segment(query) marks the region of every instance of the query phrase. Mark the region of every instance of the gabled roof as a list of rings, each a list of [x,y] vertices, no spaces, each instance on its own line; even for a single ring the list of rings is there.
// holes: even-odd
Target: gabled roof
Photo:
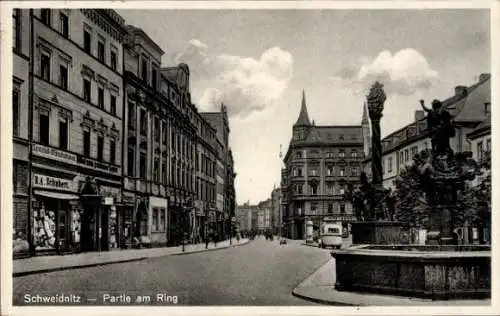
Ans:
[[[305,93],[303,89],[301,108],[300,113],[296,123],[295,122],[294,126],[309,126],[311,125],[308,114],[307,109],[305,98]]]
[[[459,101],[453,106],[458,110],[454,113],[454,122],[461,122],[482,121],[486,119],[487,115],[485,111],[485,103],[491,103],[491,81],[488,77],[488,79],[484,81],[474,85],[468,88],[468,95],[464,99]]]

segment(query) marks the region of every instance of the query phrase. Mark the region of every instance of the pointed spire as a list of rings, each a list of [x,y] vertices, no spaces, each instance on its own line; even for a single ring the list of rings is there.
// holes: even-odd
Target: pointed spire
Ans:
[[[305,91],[303,90],[302,96],[302,100],[300,113],[296,123],[294,124],[297,126],[307,126],[311,125],[308,114],[307,109],[305,97]]]
[[[369,124],[367,108],[367,106],[366,101],[363,105],[363,109],[362,124]]]

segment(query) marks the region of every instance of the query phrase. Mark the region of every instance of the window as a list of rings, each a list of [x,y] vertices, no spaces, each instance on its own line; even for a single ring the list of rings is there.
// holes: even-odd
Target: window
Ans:
[[[59,30],[62,35],[67,38],[69,35],[69,20],[67,15],[61,12],[59,16]]]
[[[301,152],[297,152],[295,156],[297,160],[298,159],[301,159],[302,157],[302,153]]]
[[[116,97],[115,95],[111,95],[110,98],[110,111],[112,115],[116,115]]]
[[[98,55],[97,53],[98,60],[102,62],[103,63],[105,63],[105,45],[104,41],[100,40],[98,42],[97,51]]]
[[[161,208],[160,210],[159,208],[158,230],[160,232],[165,232],[165,209]]]
[[[110,65],[112,69],[116,71],[117,69],[117,53],[115,51],[111,51],[110,58]]]
[[[328,214],[332,214],[333,212],[333,205],[334,204],[330,203],[328,205]]]
[[[158,230],[158,211],[160,211],[156,208],[153,208],[152,213],[152,230],[153,232],[157,232]]]
[[[345,169],[343,168],[342,167],[339,171],[339,174],[342,178],[345,174]]]
[[[132,148],[128,148],[128,155],[127,164],[128,164],[127,168],[127,172],[128,176],[132,177],[135,176],[135,150]]]
[[[145,109],[141,109],[140,111],[140,115],[141,129],[140,128],[141,135],[143,135],[147,136],[147,114]]]
[[[159,143],[160,139],[160,121],[158,117],[155,117],[154,121],[155,123],[155,138]]]
[[[88,79],[84,78],[83,81],[83,96],[84,100],[88,103],[91,103],[91,81]]]
[[[154,181],[158,183],[160,182],[160,166],[159,159],[157,158],[155,158],[154,163],[154,169],[153,171]]]
[[[316,203],[312,203],[311,206],[311,212],[312,214],[316,214],[317,209],[317,205]]]
[[[480,162],[483,158],[483,142],[478,142],[477,147],[477,151],[478,159]]]
[[[97,159],[99,160],[103,160],[103,153],[104,141],[103,136],[98,136],[97,143]]]
[[[404,152],[405,163],[406,162],[409,160],[409,152],[407,148]]]
[[[351,156],[355,158],[356,156],[357,158],[357,151],[353,149],[352,151],[351,149]]]
[[[163,137],[162,135],[163,139],[163,143],[166,144],[167,144],[167,128],[166,123],[164,120],[162,125],[163,125],[162,131]]]
[[[413,159],[416,155],[418,151],[418,148],[419,147],[415,146],[411,148],[411,159]]]
[[[133,130],[135,130],[136,122],[136,116],[135,105],[132,103],[128,103],[128,127]]]
[[[332,176],[333,174],[333,166],[327,166],[327,176]]]
[[[51,10],[49,9],[41,9],[41,19],[42,23],[48,26],[51,26]]]
[[[84,155],[88,157],[90,157],[90,131],[84,131],[83,140],[83,145]]]
[[[311,170],[310,175],[313,176],[317,176],[317,170],[314,166]]]
[[[66,65],[60,65],[60,69],[59,84],[60,88],[64,90],[68,90],[68,69]]]
[[[45,145],[49,145],[49,139],[50,123],[49,114],[47,113],[40,113],[39,118],[39,131],[40,143]]]
[[[68,148],[68,119],[64,118],[65,119],[61,118],[59,121],[59,145],[60,149],[67,150]]]
[[[98,104],[99,108],[103,109],[104,111],[104,89],[101,87],[99,87],[98,90]]]
[[[388,172],[391,173],[392,171],[392,157],[388,157]]]
[[[167,163],[165,159],[164,162],[162,170],[162,180],[163,184],[167,184]]]
[[[401,165],[404,161],[404,154],[402,150],[399,154],[400,159],[400,163]]]
[[[146,153],[142,152],[140,154],[140,173],[139,175],[141,179],[145,179],[146,177]]]
[[[343,214],[345,213],[345,205],[344,204],[340,204],[340,213]]]
[[[339,153],[339,157],[343,158],[344,156],[345,158],[345,151],[344,150],[340,150]]]
[[[147,60],[143,58],[142,61],[141,68],[141,72],[142,80],[146,82],[149,80],[147,80],[148,76],[147,65]]]
[[[486,144],[486,151],[489,152],[491,151],[491,139],[487,139]]]
[[[89,54],[91,54],[91,34],[89,30],[84,30],[84,51]]]
[[[42,53],[41,59],[41,63],[40,67],[41,71],[41,75],[42,79],[46,81],[50,81],[50,55],[46,53]]]
[[[13,90],[12,109],[13,130],[13,135],[15,136],[19,136],[19,114],[20,116],[19,108],[20,104],[19,95],[19,90],[15,89]]]
[[[110,162],[111,164],[115,164],[116,160],[116,145],[115,140],[110,140]]]
[[[311,194],[313,195],[317,195],[318,193],[318,188],[317,184],[311,184]]]
[[[20,25],[21,19],[21,10],[19,9],[13,9],[13,48],[15,52],[20,52],[21,50],[21,23]]]
[[[358,171],[357,167],[352,167],[351,170],[351,174],[352,176],[356,176],[358,172]]]
[[[152,71],[152,86],[155,91],[157,87],[157,71],[158,70],[154,69]]]

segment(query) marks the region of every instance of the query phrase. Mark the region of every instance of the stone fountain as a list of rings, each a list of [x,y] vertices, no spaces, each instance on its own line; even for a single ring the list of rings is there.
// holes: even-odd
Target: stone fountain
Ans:
[[[365,217],[369,220],[353,223],[353,243],[362,244],[356,247],[333,251],[331,255],[335,258],[336,276],[335,288],[340,291],[361,291],[430,298],[435,299],[466,298],[482,298],[491,296],[491,250],[489,245],[459,246],[453,234],[454,224],[453,215],[458,193],[467,180],[473,180],[478,174],[479,168],[469,153],[454,153],[450,146],[450,138],[455,136],[455,131],[450,114],[440,101],[434,100],[429,110],[421,100],[422,107],[427,113],[427,123],[432,142],[432,148],[430,154],[423,153],[415,158],[420,176],[420,184],[427,200],[429,219],[427,239],[426,245],[403,244],[399,238],[404,227],[404,223],[374,220],[382,213],[382,204],[383,194],[381,166],[380,121],[386,97],[381,84],[377,82],[372,87],[367,99],[372,125],[372,172],[373,180],[370,186],[370,210]]]

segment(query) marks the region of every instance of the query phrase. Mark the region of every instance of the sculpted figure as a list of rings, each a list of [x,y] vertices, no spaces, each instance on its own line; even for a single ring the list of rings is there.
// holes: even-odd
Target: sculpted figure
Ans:
[[[450,138],[455,136],[455,129],[452,122],[452,116],[439,100],[433,100],[432,105],[432,109],[426,108],[424,100],[419,100],[422,107],[427,114],[427,121],[428,129],[431,133],[432,153],[438,155],[445,155],[451,152],[450,141],[449,143]]]

